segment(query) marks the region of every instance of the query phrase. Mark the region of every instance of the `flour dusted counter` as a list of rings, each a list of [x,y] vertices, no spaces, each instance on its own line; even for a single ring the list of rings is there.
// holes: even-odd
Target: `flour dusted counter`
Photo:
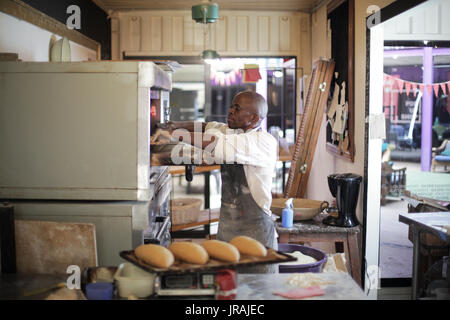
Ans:
[[[277,292],[282,292],[286,293],[291,290],[307,286],[318,285],[325,291],[325,295],[308,298],[306,299],[333,300],[363,300],[367,299],[366,295],[358,285],[348,274],[340,272],[318,273],[296,274],[292,273],[278,274],[246,274],[238,275],[238,281],[237,300],[287,300],[283,297],[272,293]]]
[[[238,286],[236,300],[283,300],[287,299],[272,293],[277,291],[286,292],[293,289],[298,288],[301,283],[300,278],[305,283],[304,277],[311,277],[309,283],[320,283],[325,292],[323,296],[318,296],[306,299],[331,300],[365,300],[366,296],[353,279],[348,275],[344,273],[328,273],[310,274],[242,274],[238,275]],[[67,280],[67,276],[35,275],[29,275],[9,274],[7,275],[0,275],[0,285],[3,289],[0,293],[0,299],[45,299],[50,295],[56,298],[63,299],[69,295],[75,299],[85,299],[83,294],[79,289],[74,291],[62,288],[57,291],[46,292],[32,296],[24,297],[22,293],[36,291],[43,288],[49,288]],[[201,299],[213,299],[210,297]],[[198,300],[199,297],[192,298]]]
[[[279,243],[292,243],[315,242],[331,242],[335,244],[339,243],[343,243],[343,247],[348,261],[346,266],[355,281],[361,286],[361,262],[358,243],[361,231],[360,226],[349,228],[338,227],[325,225],[321,222],[324,217],[324,214],[320,214],[312,220],[300,221],[296,221],[292,228],[283,228],[280,222],[277,223],[276,229],[279,235]]]

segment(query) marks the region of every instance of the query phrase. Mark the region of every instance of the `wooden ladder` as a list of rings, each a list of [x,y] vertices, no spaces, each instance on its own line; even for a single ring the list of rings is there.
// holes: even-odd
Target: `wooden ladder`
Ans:
[[[318,60],[313,65],[310,83],[305,101],[305,105],[295,145],[295,148],[287,182],[285,189],[285,198],[304,198],[308,180],[319,134],[325,110],[327,104],[330,87],[335,66],[335,62],[330,60]]]

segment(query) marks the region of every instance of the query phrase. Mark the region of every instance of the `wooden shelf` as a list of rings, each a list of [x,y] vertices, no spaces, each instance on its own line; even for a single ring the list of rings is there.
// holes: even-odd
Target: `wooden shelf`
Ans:
[[[194,171],[194,173],[201,173],[216,170],[220,170],[220,165],[212,165],[208,166],[195,166]],[[180,174],[185,174],[185,166],[170,166],[169,173],[173,175]]]
[[[187,224],[179,225],[172,225],[171,231],[173,232],[178,231],[189,228],[200,226],[202,226],[216,222],[220,221],[219,220],[220,209],[218,208],[216,209],[209,209],[203,210],[200,212],[199,219],[195,222]]]

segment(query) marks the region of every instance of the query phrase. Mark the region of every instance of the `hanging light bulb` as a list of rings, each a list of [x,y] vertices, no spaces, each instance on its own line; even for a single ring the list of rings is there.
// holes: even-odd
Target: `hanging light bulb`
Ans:
[[[219,17],[219,9],[218,5],[209,1],[203,1],[201,4],[192,6],[192,19],[196,21],[197,23],[201,23],[206,24],[215,22]]]
[[[206,45],[206,49],[202,52],[201,57],[206,63],[211,64],[215,59],[219,58],[218,53],[212,49],[212,35],[211,24],[215,22],[219,17],[219,9],[218,5],[209,1],[203,1],[201,4],[192,6],[192,19],[198,23],[204,24],[203,29],[204,37]]]
[[[213,63],[213,61],[221,57],[219,55],[215,50],[204,50],[202,53],[202,58],[206,63],[211,64]]]

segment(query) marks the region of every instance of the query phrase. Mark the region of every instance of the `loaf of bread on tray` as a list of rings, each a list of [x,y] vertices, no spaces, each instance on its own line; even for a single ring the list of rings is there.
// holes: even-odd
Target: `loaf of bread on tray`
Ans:
[[[255,239],[252,238],[247,236],[237,236],[230,241],[230,244],[234,245],[239,251],[241,254],[253,256],[258,257],[265,257],[267,254],[267,250],[262,243],[261,243]]]
[[[198,264],[202,265],[207,263],[209,259],[208,252],[200,245],[196,243],[180,241],[181,242],[175,242],[170,245],[169,249],[177,259],[189,263],[194,264]]]
[[[154,267],[159,268],[169,268],[174,262],[174,256],[171,251],[164,247],[159,245],[153,244],[144,244],[146,245],[141,245],[136,248],[134,252],[137,258],[149,264]]]
[[[231,244],[224,241],[216,240],[207,240],[202,243],[202,245],[206,250],[211,257],[218,260],[229,262],[238,262],[240,258],[240,254],[237,248]]]

